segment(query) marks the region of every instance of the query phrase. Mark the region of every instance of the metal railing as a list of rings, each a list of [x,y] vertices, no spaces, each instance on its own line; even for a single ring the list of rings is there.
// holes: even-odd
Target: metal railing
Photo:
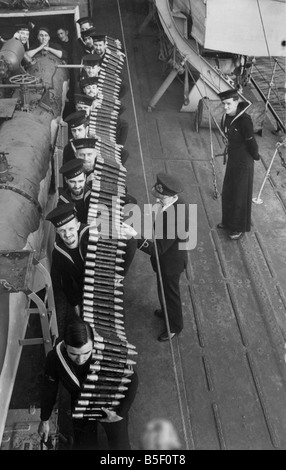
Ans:
[[[286,75],[285,58],[281,57],[260,57],[253,60],[250,76],[250,80],[253,85],[265,103],[265,112],[269,111],[276,121],[278,128],[286,132],[285,123],[286,114],[285,99]]]

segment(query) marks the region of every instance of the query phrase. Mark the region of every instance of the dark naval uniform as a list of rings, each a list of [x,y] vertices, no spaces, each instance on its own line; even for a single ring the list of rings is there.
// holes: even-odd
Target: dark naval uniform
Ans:
[[[177,200],[170,206],[157,215],[154,225],[155,234],[165,299],[170,327],[172,333],[180,333],[183,328],[183,318],[179,284],[181,275],[187,267],[188,259],[188,251],[179,249],[179,243],[186,241],[180,238],[180,233],[188,232],[189,226],[189,213],[188,208],[184,200],[178,196]],[[151,262],[153,269],[157,275],[157,281],[158,295],[161,306],[161,310],[164,311],[163,298],[159,275],[155,247],[153,241],[143,240],[138,240],[138,248],[151,256]],[[159,182],[164,192],[165,183],[170,189],[172,181],[171,175],[157,174],[157,185]],[[156,236],[156,232],[158,228],[158,223],[162,228],[162,234],[158,239]],[[184,220],[180,220],[182,213],[178,208],[180,204],[184,207]],[[174,236],[170,235],[170,229],[174,228]],[[179,184],[171,186],[176,189],[175,195]],[[161,223],[158,220],[162,217]],[[184,221],[184,228],[182,226]]]
[[[64,204],[72,202],[74,203],[77,213],[77,217],[80,222],[87,225],[88,211],[91,193],[91,191],[88,185],[86,185],[82,199],[73,199],[71,193],[69,189],[67,189],[59,196],[58,205]]]
[[[245,111],[246,103],[239,103],[236,117],[225,115],[222,120],[222,128],[227,138],[228,142],[227,151],[228,157],[222,192],[222,225],[228,230],[235,232],[249,232],[251,229],[251,215],[254,171],[254,160],[259,160],[258,146],[254,136],[253,125],[251,118]]]
[[[63,164],[64,164],[73,159],[76,158],[75,148],[73,144],[73,139],[70,139],[68,143],[64,148],[63,153]]]
[[[56,402],[59,384],[60,382],[70,394],[71,400],[71,409],[73,409],[82,385],[90,369],[91,357],[86,363],[79,365],[73,362],[69,357],[66,351],[65,345],[62,341],[53,350],[49,352],[46,359],[44,377],[41,392],[41,421],[47,421],[50,417],[54,406]],[[136,394],[138,386],[138,377],[135,371],[128,386],[128,390],[124,392],[124,398],[120,401],[120,405],[116,409],[116,413],[124,419],[114,423],[101,423],[105,430],[107,437],[110,450],[130,450],[128,430],[128,413]],[[96,446],[97,434],[97,421],[89,421],[86,419],[74,419],[73,422],[75,443],[74,448],[79,450],[88,449],[92,450]]]
[[[87,249],[89,230],[89,226],[81,223],[79,230],[79,247],[74,249],[69,249],[62,240],[59,235],[56,235],[56,239],[52,256],[52,267],[60,274],[62,287],[65,294],[70,305],[74,307],[82,304],[83,289],[84,281],[84,266]]]

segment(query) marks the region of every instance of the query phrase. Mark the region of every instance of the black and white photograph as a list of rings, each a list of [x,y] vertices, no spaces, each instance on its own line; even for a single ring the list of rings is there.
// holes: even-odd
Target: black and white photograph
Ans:
[[[147,465],[191,465],[193,451],[286,450],[286,25],[286,0],[0,0],[0,451],[94,451],[93,464],[132,467]]]

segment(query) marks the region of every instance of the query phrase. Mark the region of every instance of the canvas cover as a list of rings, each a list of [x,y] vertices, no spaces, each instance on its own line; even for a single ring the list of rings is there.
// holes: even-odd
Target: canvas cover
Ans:
[[[204,47],[208,49],[223,51],[243,55],[260,57],[271,56],[286,56],[286,3],[282,0],[207,0],[207,4],[206,23]]]

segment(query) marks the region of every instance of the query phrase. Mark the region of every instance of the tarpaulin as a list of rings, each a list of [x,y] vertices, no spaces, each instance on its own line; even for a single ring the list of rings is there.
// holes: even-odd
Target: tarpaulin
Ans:
[[[286,5],[285,1],[279,0],[207,0],[207,6],[206,23],[204,47],[208,49],[233,53],[250,56],[286,56]]]

